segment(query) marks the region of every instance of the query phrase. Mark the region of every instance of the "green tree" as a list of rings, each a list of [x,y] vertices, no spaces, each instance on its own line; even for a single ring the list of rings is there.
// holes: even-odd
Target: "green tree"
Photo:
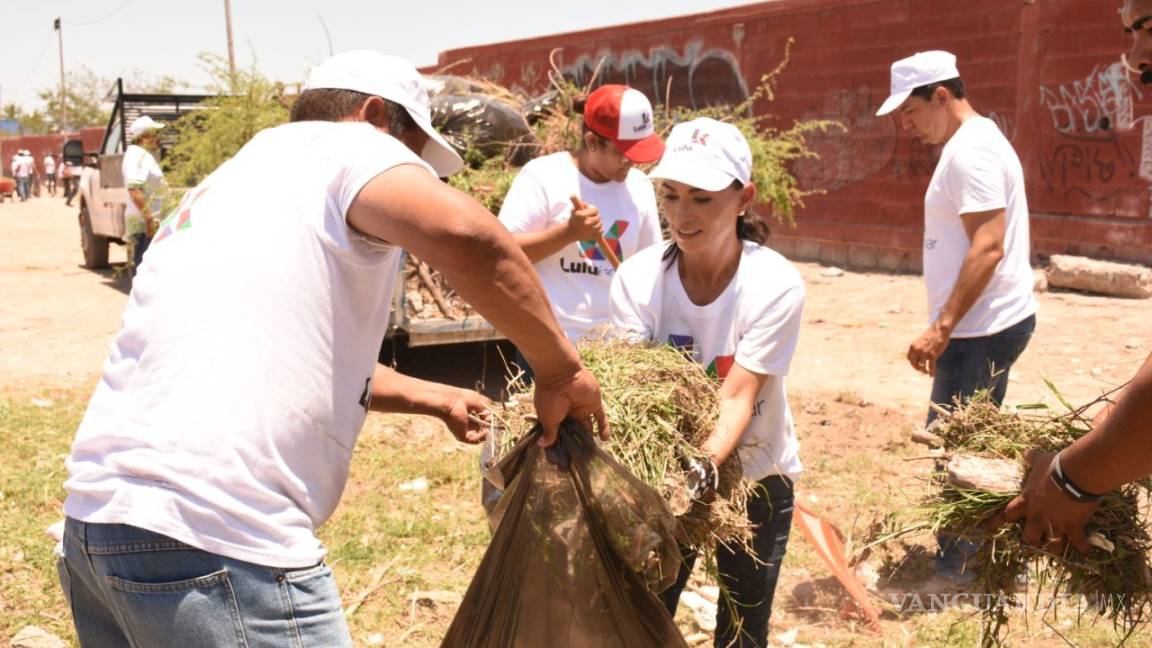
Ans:
[[[284,96],[284,85],[269,80],[260,73],[255,64],[248,70],[237,70],[234,77],[230,74],[226,59],[216,55],[203,53],[199,56],[213,79],[210,89],[221,96],[206,101],[208,108],[187,113],[173,124],[177,141],[166,157],[166,174],[170,183],[179,186],[193,186],[231,157],[259,131],[288,122],[290,101]]]
[[[99,76],[87,67],[81,66],[66,73],[66,89],[62,103],[58,87],[41,90],[37,94],[46,104],[44,111],[53,130],[72,130],[87,127],[106,125],[110,112],[109,102],[113,99],[108,93],[114,82]],[[62,106],[68,110],[65,117],[62,112]]]

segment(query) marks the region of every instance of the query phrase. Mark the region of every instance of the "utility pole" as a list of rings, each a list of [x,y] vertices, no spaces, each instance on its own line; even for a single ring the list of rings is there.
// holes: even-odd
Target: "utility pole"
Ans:
[[[229,69],[230,79],[230,90],[235,92],[236,78],[236,71],[231,12],[231,0],[224,0],[226,24]]]
[[[66,91],[65,72],[63,56],[62,33],[61,19],[57,17],[54,22],[54,28],[58,35],[59,51],[60,81],[60,120],[58,127],[61,132],[65,131],[68,118],[66,100]]]

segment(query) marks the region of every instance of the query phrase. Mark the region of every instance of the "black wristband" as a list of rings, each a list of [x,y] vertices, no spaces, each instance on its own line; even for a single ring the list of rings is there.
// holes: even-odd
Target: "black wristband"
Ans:
[[[1051,466],[1050,477],[1052,480],[1063,493],[1075,501],[1081,503],[1090,503],[1095,502],[1101,499],[1103,495],[1099,494],[1090,493],[1076,486],[1063,472],[1060,462],[1060,451],[1054,457]]]

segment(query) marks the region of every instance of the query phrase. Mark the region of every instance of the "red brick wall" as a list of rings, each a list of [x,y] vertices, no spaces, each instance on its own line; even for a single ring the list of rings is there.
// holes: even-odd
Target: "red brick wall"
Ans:
[[[788,37],[795,38],[790,64],[780,79],[777,101],[755,107],[776,116],[783,127],[798,118],[836,118],[850,127],[847,133],[813,138],[821,159],[796,165],[795,171],[807,186],[826,189],[826,195],[811,197],[798,215],[798,228],[773,227],[773,244],[791,256],[864,267],[912,270],[920,268],[923,195],[938,153],[902,134],[893,118],[876,118],[873,113],[888,93],[888,67],[893,60],[925,49],[948,49],[956,54],[974,107],[999,123],[1018,150],[1027,175],[1035,252],[1041,255],[1064,252],[1147,263],[1152,262],[1152,223],[1149,219],[1149,189],[1152,182],[1152,90],[1117,72],[1120,52],[1126,44],[1116,12],[1099,0],[782,0],[711,13],[444,52],[439,65],[470,59],[470,63],[455,68],[533,92],[546,88],[549,51],[562,46],[555,58],[566,74],[585,80],[603,58],[602,80],[627,82],[660,98],[671,75],[673,103],[698,105],[741,98],[782,59]]]
[[[59,165],[63,148],[65,142],[72,139],[82,139],[85,151],[97,151],[102,143],[105,128],[86,128],[73,133],[42,135],[30,135],[4,138],[0,140],[0,158],[3,162],[3,175],[10,176],[10,162],[13,155],[20,149],[28,149],[36,161],[38,170],[43,174],[43,157],[51,152]]]

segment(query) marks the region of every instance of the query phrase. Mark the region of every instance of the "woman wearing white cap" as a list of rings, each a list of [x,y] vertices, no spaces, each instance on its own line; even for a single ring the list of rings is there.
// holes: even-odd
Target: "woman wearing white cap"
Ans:
[[[751,181],[752,155],[746,140],[734,126],[704,118],[676,125],[668,137],[666,155],[649,176],[661,181],[658,194],[673,239],[667,245],[646,249],[622,265],[611,284],[612,323],[633,337],[672,344],[684,349],[721,382],[719,419],[702,448],[710,458],[688,462],[696,498],[707,499],[716,485],[717,467],[737,452],[745,477],[760,483],[748,506],[749,521],[756,526],[752,543],[755,556],[737,547],[716,546],[717,564],[723,584],[737,604],[719,606],[715,646],[766,646],[773,595],[791,526],[794,480],[802,470],[784,383],[797,341],[805,292],[801,276],[782,256],[760,244],[765,230],[746,213],[755,204],[756,190]],[[695,554],[687,553],[678,582],[661,596],[672,613],[695,560]]]
[[[609,84],[594,90],[576,110],[583,113],[584,130],[581,148],[540,157],[526,164],[513,183],[498,214],[502,223],[510,230],[536,268],[550,298],[558,320],[571,340],[578,340],[609,321],[608,292],[617,263],[660,241],[659,218],[653,189],[644,176],[633,164],[654,162],[662,156],[665,146],[654,131],[651,104],[644,94],[625,85]]]

